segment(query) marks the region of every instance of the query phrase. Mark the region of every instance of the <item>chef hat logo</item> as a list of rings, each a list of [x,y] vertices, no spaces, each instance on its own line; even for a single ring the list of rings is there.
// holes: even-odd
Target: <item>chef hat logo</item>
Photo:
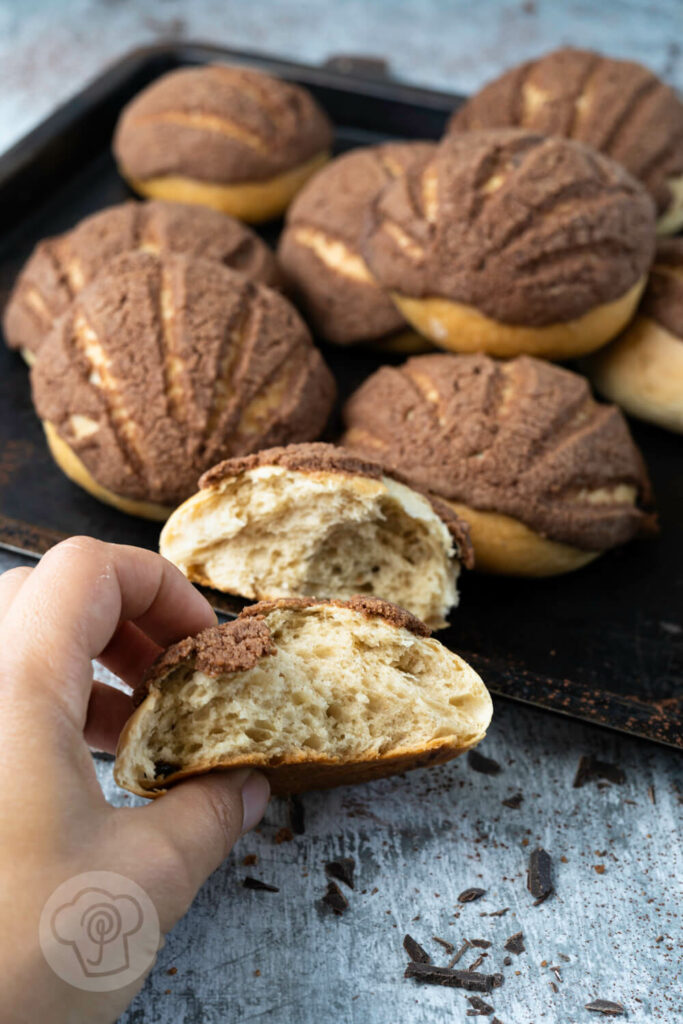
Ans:
[[[160,932],[156,908],[145,891],[129,878],[110,872],[88,872],[68,880],[57,888],[43,908],[39,927],[41,947],[48,963],[59,976],[73,985],[89,991],[110,991],[126,985],[140,977],[152,966],[159,948]]]
[[[143,914],[139,902],[131,895],[114,895],[105,889],[87,888],[78,893],[73,900],[59,907],[52,916],[52,930],[58,941],[71,946],[86,976],[118,974],[130,968],[129,938],[141,929],[143,922]]]

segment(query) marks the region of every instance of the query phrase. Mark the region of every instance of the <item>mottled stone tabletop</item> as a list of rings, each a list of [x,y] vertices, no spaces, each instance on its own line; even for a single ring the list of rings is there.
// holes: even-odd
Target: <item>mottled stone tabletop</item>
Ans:
[[[481,774],[462,759],[449,766],[363,786],[304,796],[305,834],[291,834],[287,804],[274,799],[259,830],[242,840],[229,860],[207,883],[187,916],[169,937],[150,978],[121,1024],[227,1024],[257,1020],[277,1024],[436,1024],[465,1021],[471,1006],[463,991],[425,986],[404,978],[403,934],[411,933],[441,965],[449,956],[434,935],[459,948],[465,939],[484,939],[492,946],[467,950],[458,966],[468,967],[481,952],[487,954],[479,970],[504,973],[504,985],[483,997],[503,1024],[576,1024],[603,1019],[583,1007],[594,998],[617,1001],[638,1024],[671,1024],[682,1019],[681,953],[683,762],[676,752],[499,700],[492,728],[480,750],[501,765],[498,775]],[[224,0],[0,0],[0,151],[8,146],[111,61],[133,46],[169,38],[195,38],[316,63],[336,53],[385,56],[399,78],[465,93],[505,65],[560,43],[584,44],[641,60],[683,88],[683,62],[680,51],[683,10],[679,1],[604,0],[600,3],[448,3],[437,0],[355,0],[240,3]],[[356,878],[347,911],[339,918],[319,904],[326,887],[324,862],[341,855],[356,858]],[[525,886],[528,854],[539,844],[552,855],[555,893],[538,907]],[[579,789],[572,786],[580,757],[588,754],[621,767],[623,782],[594,779]],[[113,786],[110,764],[99,761],[98,772],[107,796],[118,805],[135,802]],[[504,966],[504,940],[521,929],[526,950]],[[247,891],[240,884],[247,873],[280,887],[277,893]],[[457,894],[472,885],[487,890],[480,900],[460,905]],[[22,561],[0,551],[0,569]]]

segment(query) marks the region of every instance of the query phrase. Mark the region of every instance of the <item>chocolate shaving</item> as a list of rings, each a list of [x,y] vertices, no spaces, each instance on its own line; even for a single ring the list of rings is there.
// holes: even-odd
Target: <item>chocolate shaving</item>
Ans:
[[[460,960],[466,951],[470,948],[470,944],[468,940],[465,940],[461,947],[455,954],[449,962],[447,967],[452,968]]]
[[[535,899],[534,905],[538,905],[547,899],[553,891],[551,857],[545,850],[539,847],[532,851],[529,860],[527,878],[527,888]]]
[[[436,936],[432,936],[433,940],[439,944],[445,949],[446,953],[450,956],[454,953],[455,949],[454,945],[448,941]]]
[[[502,800],[501,803],[505,806],[512,809],[518,809],[521,805],[524,799],[524,795],[520,792]]]
[[[322,898],[322,902],[330,908],[335,914],[340,915],[349,908],[349,904],[347,899],[334,881],[329,881],[327,889],[325,894]]]
[[[467,969],[469,971],[475,971],[483,962],[487,954],[480,954],[476,959]]]
[[[279,887],[272,885],[250,876],[246,876],[243,880],[242,885],[247,889],[271,892],[280,892]]]
[[[458,902],[463,903],[471,902],[479,899],[486,894],[486,890],[475,887],[471,887],[461,892],[458,897]]]
[[[424,983],[449,987],[461,988],[469,991],[489,993],[493,988],[499,987],[503,979],[502,975],[496,974],[492,975],[459,970],[411,961],[407,966],[403,976],[407,978],[413,978]]]
[[[481,754],[474,750],[468,753],[467,758],[469,767],[480,773],[493,776],[499,774],[502,770],[501,765],[496,761]]]
[[[354,879],[355,861],[351,856],[330,861],[325,864],[325,870],[327,875],[347,885],[350,889],[354,889]]]
[[[492,944],[490,941],[482,939],[470,939],[469,942],[471,946],[483,949],[488,949]]]
[[[494,1012],[494,1007],[477,996],[469,996],[467,999],[473,1009],[467,1011],[467,1016],[485,1015],[488,1016]]]
[[[304,806],[301,798],[297,795],[291,795],[288,799],[288,809],[290,828],[295,835],[302,835],[305,831],[305,823]]]
[[[403,940],[403,947],[413,963],[414,962],[427,964],[431,963],[431,957],[417,941],[413,937],[406,933]]]
[[[480,916],[500,917],[504,916],[508,912],[510,908],[509,907],[505,907],[496,911],[490,912],[487,914],[483,914]]]
[[[526,951],[522,931],[514,934],[507,939],[504,945],[504,949],[509,952],[519,955]]]
[[[621,1016],[626,1015],[626,1008],[621,1004],[600,999],[596,999],[590,1003],[585,1005],[585,1009],[594,1012],[600,1013],[607,1016]]]
[[[585,755],[580,758],[573,784],[573,788],[581,788],[589,782],[598,779],[604,779],[615,784],[623,784],[626,779],[624,771],[617,765],[601,761],[590,755]]]

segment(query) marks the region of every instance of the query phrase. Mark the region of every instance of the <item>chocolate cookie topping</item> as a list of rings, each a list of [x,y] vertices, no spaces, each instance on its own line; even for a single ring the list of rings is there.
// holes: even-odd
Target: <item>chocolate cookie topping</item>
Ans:
[[[368,618],[380,618],[398,628],[406,629],[420,637],[430,637],[430,631],[424,623],[407,611],[383,600],[360,595],[347,601],[298,598],[285,598],[262,602],[246,607],[235,620],[208,628],[193,637],[189,637],[167,648],[150,667],[132,697],[136,707],[142,702],[153,685],[161,683],[175,669],[183,665],[214,677],[225,674],[250,670],[263,657],[277,652],[265,618],[276,609],[302,610],[310,607],[329,606],[353,609]]]
[[[472,306],[499,322],[536,327],[572,320],[624,295],[648,272],[654,250],[654,207],[644,188],[616,163],[578,143],[511,129],[464,134],[456,133],[445,139],[425,167],[414,169],[385,188],[373,205],[363,252],[374,274],[385,287],[414,298],[441,297]]]
[[[237,220],[207,208],[154,200],[141,203],[130,201],[99,211],[83,220],[73,229],[63,235],[40,242],[20,274],[5,311],[4,330],[8,346],[35,352],[59,315],[65,310],[72,298],[118,255],[126,252],[141,251],[157,253],[179,252],[216,261],[241,272],[251,279],[276,288],[281,284],[281,276],[274,255],[256,233]]]
[[[432,143],[388,143],[390,144],[357,149],[338,157],[314,176],[298,195],[288,210],[285,229],[280,240],[278,255],[293,290],[317,331],[328,340],[341,345],[381,338],[406,326],[404,319],[372,275],[360,251],[370,204],[386,184],[401,176],[410,168],[424,165],[436,148]]]
[[[175,669],[182,666],[213,676],[250,670],[263,657],[276,653],[269,630],[263,618],[239,618],[233,621],[205,629],[194,637],[189,637],[167,648],[151,665],[133,696],[134,705],[138,706],[144,699],[153,685],[161,682]]]
[[[173,70],[152,83],[125,107],[117,126],[114,139],[114,155],[127,176],[138,179],[169,175],[181,175],[202,181],[227,184],[267,180],[304,163],[331,147],[332,129],[328,118],[306,89],[251,69],[218,65]]]
[[[200,489],[208,489],[219,484],[223,480],[232,478],[261,466],[279,466],[295,472],[324,473],[335,473],[380,479],[386,473],[401,482],[411,486],[402,474],[385,470],[379,463],[361,458],[338,446],[320,443],[303,443],[263,450],[250,455],[224,461],[213,467],[199,479]],[[442,519],[456,543],[460,560],[469,569],[473,564],[473,553],[467,526],[453,511],[451,507],[434,495],[411,485],[429,501],[435,512]]]
[[[122,496],[173,505],[194,492],[199,475],[222,458],[244,454],[271,444],[314,438],[324,426],[334,398],[334,381],[295,310],[284,297],[214,262],[173,254],[160,257],[145,253],[122,255],[78,295],[41,347],[32,375],[34,403],[41,419],[51,422],[99,484]]]
[[[654,263],[643,299],[639,308],[639,314],[650,318],[683,342],[683,238],[676,238],[662,241],[658,244]]]
[[[370,377],[349,400],[345,409],[347,430],[342,443],[365,457],[374,458],[443,498],[480,510],[507,514],[545,537],[591,551],[601,551],[629,540],[649,523],[649,517],[630,501],[629,487],[646,504],[649,500],[649,484],[640,453],[634,445],[622,414],[614,407],[594,402],[584,377],[528,356],[501,363],[482,355],[435,355],[414,357],[399,368],[383,367]]]
[[[454,114],[449,126],[450,133],[504,127],[518,127],[543,134],[574,138],[603,152],[620,163],[645,184],[662,213],[673,199],[667,181],[683,175],[683,104],[674,91],[642,65],[572,48],[563,48],[509,70],[480,90]]]

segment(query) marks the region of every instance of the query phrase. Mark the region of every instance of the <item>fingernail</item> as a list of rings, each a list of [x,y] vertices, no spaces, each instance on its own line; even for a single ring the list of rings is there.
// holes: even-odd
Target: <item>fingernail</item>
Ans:
[[[260,820],[264,813],[270,797],[270,786],[265,776],[257,772],[251,772],[244,784],[241,791],[243,806],[243,815],[242,834],[254,827]]]

